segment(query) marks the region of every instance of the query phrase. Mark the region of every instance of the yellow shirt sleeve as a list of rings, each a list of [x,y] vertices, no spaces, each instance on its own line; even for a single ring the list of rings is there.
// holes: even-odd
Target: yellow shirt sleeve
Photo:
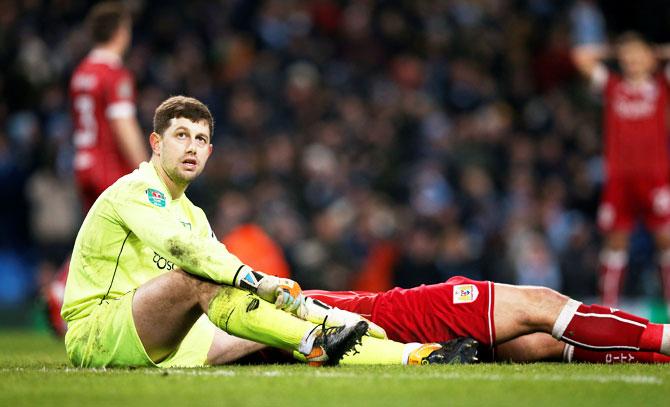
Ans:
[[[227,250],[224,245],[210,236],[206,237],[198,234],[183,225],[174,214],[171,209],[178,205],[171,205],[169,196],[160,190],[154,188],[148,183],[141,180],[134,180],[122,188],[117,189],[115,194],[110,197],[112,206],[123,226],[137,236],[140,241],[185,271],[221,284],[232,285],[235,274],[243,264],[238,258]]]

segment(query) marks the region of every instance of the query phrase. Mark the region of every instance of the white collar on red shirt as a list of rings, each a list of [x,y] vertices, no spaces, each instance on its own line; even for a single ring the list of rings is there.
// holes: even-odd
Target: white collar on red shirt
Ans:
[[[90,62],[100,63],[112,66],[119,66],[123,63],[121,57],[117,54],[111,51],[105,49],[99,48],[95,48],[89,53],[88,58]]]
[[[652,75],[640,81],[633,82],[624,78],[622,82],[623,85],[627,91],[636,92],[649,92],[653,91],[656,87],[656,83],[655,79],[653,75]]]

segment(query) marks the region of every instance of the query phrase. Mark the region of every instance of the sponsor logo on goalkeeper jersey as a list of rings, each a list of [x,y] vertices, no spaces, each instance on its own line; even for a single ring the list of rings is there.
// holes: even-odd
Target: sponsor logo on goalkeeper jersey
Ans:
[[[147,197],[149,202],[154,205],[161,208],[166,206],[166,201],[164,193],[155,189],[150,188],[146,190]]]
[[[166,259],[159,254],[155,252],[154,251],[153,261],[158,269],[163,270],[167,270],[169,271],[174,269],[175,265],[171,262]]]
[[[466,303],[470,303],[474,302],[477,298],[479,293],[477,287],[472,284],[464,284],[460,285],[455,285],[453,288],[453,303],[456,304]]]

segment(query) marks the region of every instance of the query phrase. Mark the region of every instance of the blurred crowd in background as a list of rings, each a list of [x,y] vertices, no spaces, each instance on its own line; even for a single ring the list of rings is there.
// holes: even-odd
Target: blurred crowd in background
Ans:
[[[599,238],[594,219],[603,178],[600,104],[576,73],[570,59],[571,46],[578,40],[604,41],[618,30],[635,28],[655,41],[665,41],[662,32],[670,7],[649,0],[635,9],[586,1],[519,0],[311,1],[299,0],[158,2],[131,0],[135,36],[125,62],[137,79],[139,121],[148,136],[155,107],[169,95],[186,94],[208,104],[215,118],[214,151],[203,176],[187,191],[192,201],[205,210],[219,238],[240,224],[252,222],[266,230],[282,247],[294,276],[305,288],[343,289],[375,289],[439,282],[456,275],[502,282],[547,285],[579,298],[595,296]],[[72,147],[67,84],[73,69],[90,48],[81,23],[91,4],[74,0],[0,2],[0,304],[21,304],[34,298],[40,276],[54,271],[69,253],[83,216],[72,178]],[[627,295],[660,296],[648,235],[641,232],[634,236]]]

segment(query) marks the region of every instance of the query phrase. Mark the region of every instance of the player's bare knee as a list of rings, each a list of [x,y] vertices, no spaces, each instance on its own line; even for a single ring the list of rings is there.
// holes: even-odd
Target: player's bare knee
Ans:
[[[201,278],[195,275],[189,273],[181,269],[177,268],[169,272],[172,273],[176,285],[176,289],[180,291],[184,295],[186,295],[192,298],[208,298],[212,297],[219,287],[218,285],[210,281]]]
[[[536,287],[537,293],[544,303],[551,305],[563,305],[567,301],[568,297],[550,288],[546,287]]]
[[[190,291],[195,289],[197,285],[197,280],[190,274],[179,268],[176,268],[169,272],[171,276],[171,279],[176,286],[180,291]]]
[[[552,289],[546,287],[532,286],[522,287],[524,295],[525,308],[524,317],[525,317],[524,324],[534,329],[532,330],[546,331],[552,327],[556,317],[567,301],[567,297]]]

